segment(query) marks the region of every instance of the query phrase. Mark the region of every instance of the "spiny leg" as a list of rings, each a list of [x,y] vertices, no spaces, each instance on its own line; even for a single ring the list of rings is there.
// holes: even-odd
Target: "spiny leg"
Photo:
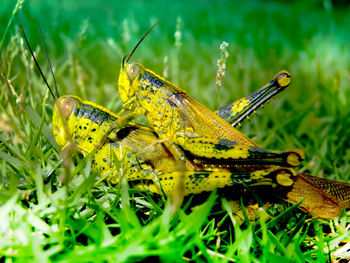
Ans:
[[[275,76],[273,80],[269,81],[265,86],[259,89],[245,97],[219,108],[215,113],[228,122],[234,127],[242,122],[245,118],[249,118],[249,115],[257,110],[258,107],[263,106],[264,103],[282,91],[289,86],[290,82],[290,75],[287,71],[283,70]]]
[[[230,140],[204,137],[187,137],[182,133],[177,134],[177,143],[184,149],[196,156],[207,158],[226,159],[239,163],[270,164],[275,165],[290,166],[294,167],[299,165],[304,158],[304,151],[297,149],[279,151],[275,150],[268,150],[247,145],[239,144]]]

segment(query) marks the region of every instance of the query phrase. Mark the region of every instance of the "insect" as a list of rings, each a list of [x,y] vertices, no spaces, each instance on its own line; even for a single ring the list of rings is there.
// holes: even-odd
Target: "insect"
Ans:
[[[225,169],[222,164],[215,167],[216,160],[194,157],[194,159],[186,158],[186,167],[187,171],[183,174],[176,171],[176,160],[159,140],[157,134],[152,130],[142,126],[130,123],[118,130],[114,129],[109,135],[108,140],[97,150],[96,146],[108,130],[119,117],[107,109],[91,102],[85,101],[75,96],[59,96],[56,85],[56,97],[47,84],[55,101],[53,124],[54,133],[58,144],[64,149],[73,141],[80,153],[87,154],[95,151],[93,159],[93,168],[101,173],[113,171],[117,160],[113,159],[113,155],[122,149],[123,154],[122,158],[126,157],[128,170],[125,174],[128,180],[133,181],[141,180],[146,183],[147,188],[155,192],[160,193],[159,187],[164,188],[167,193],[171,192],[176,182],[176,176],[184,175],[189,185],[186,194],[208,191],[220,187],[233,185],[242,182],[256,182],[268,179],[268,177],[258,175],[262,170],[257,169],[265,166],[260,164],[251,166],[250,170],[238,165],[227,164]],[[284,188],[285,199],[294,203],[298,202],[306,191],[308,186],[310,197],[312,190],[320,199],[331,200],[325,204],[337,211],[346,204],[338,193],[348,189],[348,185],[328,180],[312,180],[306,176],[298,175],[294,180],[294,184],[288,188]],[[281,90],[285,87],[286,76],[284,71],[262,89],[232,104],[227,105],[221,108],[217,113],[225,115],[228,121],[240,119],[263,101],[272,96],[267,94],[277,94],[276,91]],[[236,174],[237,181],[233,181],[232,171],[235,167],[237,173],[237,166],[245,173]],[[313,206],[304,207],[312,212],[320,208],[319,204],[313,202]],[[333,196],[325,192],[331,185],[334,189]],[[153,182],[155,173],[161,182],[159,186]],[[232,107],[232,105],[239,105],[243,103],[247,106],[242,108]],[[142,151],[145,147],[153,150],[145,152]],[[44,79],[45,79],[38,64],[37,65]],[[214,169],[206,165],[213,165],[214,162]],[[98,136],[92,138],[92,134]],[[281,168],[275,167],[276,171]]]

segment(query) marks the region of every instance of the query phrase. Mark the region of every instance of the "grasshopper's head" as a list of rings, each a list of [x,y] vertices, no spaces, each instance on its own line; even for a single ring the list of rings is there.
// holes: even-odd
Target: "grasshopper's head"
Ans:
[[[130,58],[131,58],[135,51],[144,39],[159,22],[159,19],[144,35],[135,46],[131,52],[131,53],[127,55],[123,58],[120,72],[118,82],[118,90],[125,109],[131,110],[135,109],[138,105],[137,104],[137,100],[133,98],[137,92],[139,85],[140,87],[140,80],[142,75],[143,77],[144,68],[141,64],[137,63],[129,63]]]
[[[140,81],[141,77],[142,76],[144,71],[144,67],[141,64],[137,63],[124,63],[123,61],[120,72],[118,82],[118,89],[120,96],[125,108],[132,110],[137,106],[136,104],[137,100],[131,100],[135,95],[140,85]]]
[[[53,114],[53,133],[56,141],[59,146],[63,149],[71,142],[73,138],[73,134],[76,121],[79,111],[81,103],[81,99],[75,96],[67,95],[69,96],[63,96],[58,98],[55,103]]]

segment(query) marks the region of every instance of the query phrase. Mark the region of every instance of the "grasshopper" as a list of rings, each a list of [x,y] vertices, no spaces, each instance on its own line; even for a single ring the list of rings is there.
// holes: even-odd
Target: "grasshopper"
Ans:
[[[93,169],[102,173],[113,172],[115,165],[113,154],[123,151],[123,157],[127,156],[128,170],[125,174],[128,180],[148,182],[141,185],[154,192],[160,193],[159,186],[153,183],[154,173],[158,176],[161,186],[167,194],[171,192],[179,175],[184,175],[188,191],[184,194],[198,193],[226,186],[231,186],[241,182],[253,182],[252,177],[256,176],[254,169],[261,168],[261,165],[251,165],[250,170],[241,165],[241,171],[245,171],[245,176],[242,174],[237,176],[238,165],[227,162],[226,166],[211,164],[217,162],[210,159],[202,158],[186,159],[186,173],[176,172],[176,160],[159,140],[157,134],[152,130],[143,126],[130,123],[120,130],[113,130],[109,135],[108,141],[104,142],[100,148],[96,149],[96,146],[116,120],[118,120],[118,116],[107,109],[94,103],[83,100],[75,96],[59,96],[56,85],[56,96],[55,96],[43,75],[23,32],[26,41],[33,58],[55,101],[53,121],[53,131],[58,144],[63,150],[73,141],[78,151],[86,155],[95,150],[93,158]],[[298,174],[291,187],[279,189],[280,193],[288,202],[297,203],[306,195],[307,199],[301,206],[305,210],[322,217],[334,217],[338,215],[342,207],[349,207],[349,185],[342,183],[310,176]],[[286,72],[282,72],[260,90],[236,102],[220,108],[216,113],[231,123],[237,123],[252,112],[261,104],[285,88],[289,83],[289,76]],[[138,154],[146,147],[153,150]],[[232,170],[236,170],[236,176],[233,176]],[[260,182],[267,179],[262,176]],[[322,206],[317,200],[324,202]],[[327,190],[332,190],[328,195]],[[50,72],[52,70],[49,62]]]

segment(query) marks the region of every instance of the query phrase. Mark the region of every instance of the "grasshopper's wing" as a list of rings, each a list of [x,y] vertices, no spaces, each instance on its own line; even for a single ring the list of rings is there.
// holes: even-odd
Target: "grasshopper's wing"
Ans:
[[[306,180],[313,183],[314,184],[324,192],[330,195],[336,199],[340,204],[342,208],[350,208],[350,184],[342,182],[340,182],[328,179],[305,174],[298,174],[301,176]]]
[[[177,93],[168,98],[168,100],[171,104],[176,106],[180,110],[186,121],[185,123],[189,126],[184,128],[192,128],[194,132],[201,136],[224,139],[230,140],[238,143],[253,146],[258,146],[254,142],[234,128],[228,123],[223,119],[207,108],[184,93]]]
[[[321,179],[316,177],[303,175],[304,174],[298,174],[295,178],[293,184],[290,189],[285,188],[277,189],[275,194],[279,197],[293,204],[295,204],[302,201],[300,208],[311,214],[316,217],[325,218],[331,219],[339,216],[341,211],[343,207],[340,200],[335,196],[330,193],[326,190],[319,186],[323,185],[324,186],[328,184],[330,188],[327,190],[332,190],[329,183],[329,179],[327,183],[323,182],[322,184],[313,182],[314,180]]]

